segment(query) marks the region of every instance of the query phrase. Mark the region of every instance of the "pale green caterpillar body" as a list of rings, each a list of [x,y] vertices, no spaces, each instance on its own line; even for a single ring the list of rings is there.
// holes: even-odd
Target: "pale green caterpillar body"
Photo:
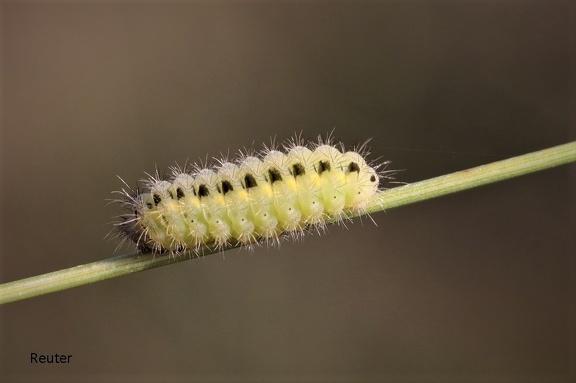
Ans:
[[[200,252],[206,248],[223,248],[229,245],[240,245],[248,247],[261,242],[274,243],[283,237],[300,238],[307,230],[324,228],[327,222],[341,222],[354,214],[363,212],[368,204],[376,198],[381,178],[386,177],[386,172],[377,170],[388,163],[372,166],[364,159],[368,153],[364,145],[354,151],[345,151],[343,144],[333,145],[328,140],[306,145],[298,137],[283,145],[284,151],[266,148],[257,155],[240,155],[234,163],[223,160],[213,167],[203,168],[199,166],[172,169],[172,175],[165,181],[156,174],[145,180],[143,190],[123,189],[121,202],[128,211],[116,224],[121,237],[133,241],[141,252],[165,253]]]

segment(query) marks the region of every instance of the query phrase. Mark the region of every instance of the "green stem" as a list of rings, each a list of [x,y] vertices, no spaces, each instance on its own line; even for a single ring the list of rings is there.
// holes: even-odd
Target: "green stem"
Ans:
[[[445,195],[541,170],[569,163],[576,161],[576,141],[570,143],[457,172],[381,192],[378,199],[367,208],[367,213],[373,213]],[[145,255],[132,253],[33,277],[7,283],[0,285],[0,304],[21,300],[82,285],[186,260],[197,256]],[[202,256],[214,253],[219,250],[207,250]]]

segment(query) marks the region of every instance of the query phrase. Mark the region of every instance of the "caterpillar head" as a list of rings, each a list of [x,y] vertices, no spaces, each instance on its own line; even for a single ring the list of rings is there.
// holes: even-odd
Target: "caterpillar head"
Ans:
[[[369,166],[361,155],[355,152],[346,152],[343,156],[348,188],[346,196],[346,205],[353,206],[355,210],[362,210],[378,191],[379,177],[375,169]]]

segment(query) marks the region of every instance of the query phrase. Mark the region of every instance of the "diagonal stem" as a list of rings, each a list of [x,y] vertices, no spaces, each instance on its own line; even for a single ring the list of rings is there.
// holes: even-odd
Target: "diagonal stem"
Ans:
[[[453,173],[381,192],[378,199],[368,206],[366,213],[374,213],[492,183],[576,161],[576,141],[570,143]],[[136,253],[131,253],[83,265],[11,282],[0,285],[0,305],[95,282],[194,258],[199,256],[144,255]],[[207,250],[201,257],[221,250]],[[238,246],[230,246],[227,250]]]

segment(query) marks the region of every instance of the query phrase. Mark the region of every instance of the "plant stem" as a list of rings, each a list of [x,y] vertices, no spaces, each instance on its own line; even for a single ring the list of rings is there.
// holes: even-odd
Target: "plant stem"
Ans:
[[[477,167],[434,178],[381,192],[376,200],[367,207],[366,213],[373,213],[445,195],[553,167],[576,161],[576,141],[562,145]],[[204,254],[184,256],[162,255],[153,255],[133,253],[115,257],[46,274],[7,283],[0,285],[0,305],[103,280],[211,254],[220,250],[206,250]]]

